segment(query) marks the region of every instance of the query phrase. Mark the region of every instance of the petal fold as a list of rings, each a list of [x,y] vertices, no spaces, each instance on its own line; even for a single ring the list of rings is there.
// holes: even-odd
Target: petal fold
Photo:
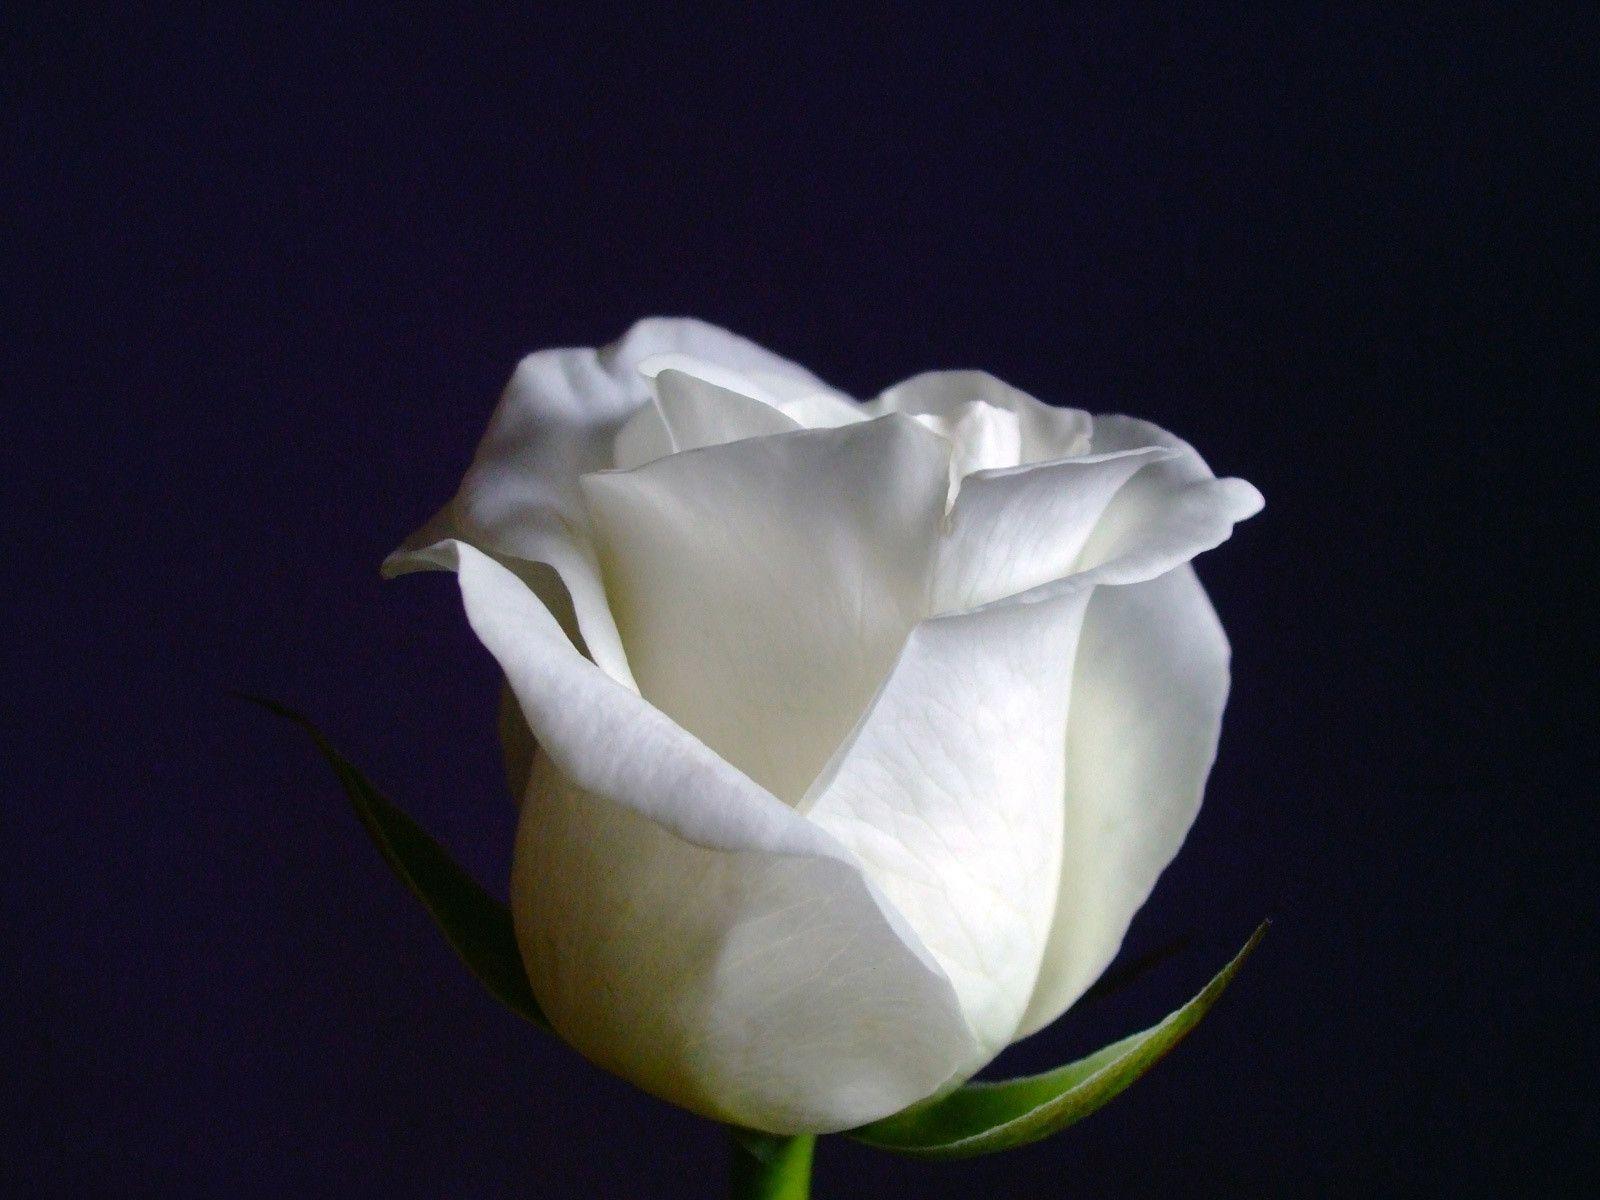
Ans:
[[[630,469],[671,454],[768,434],[793,431],[803,426],[770,402],[676,368],[665,368],[653,376],[656,403],[643,407],[619,432],[616,443],[616,468]]]
[[[871,422],[752,438],[673,455],[632,471],[591,474],[581,482],[603,561],[608,594],[642,694],[734,765],[787,802],[799,800],[875,694],[908,631],[924,614],[927,580],[943,517],[949,443],[901,416]]]
[[[586,1057],[652,1093],[715,1120],[776,1133],[833,1132],[901,1109],[971,1074],[983,1061],[948,979],[886,914],[892,911],[856,867],[832,857],[710,850],[686,841],[622,804],[576,789],[546,760],[538,760],[522,810],[513,870],[513,917],[535,996],[556,1030]]]
[[[852,854],[831,836],[745,777],[655,708],[579,655],[537,599],[508,569],[467,545],[450,542],[438,552],[457,572],[469,622],[501,666],[539,745],[521,814],[512,885],[513,917],[534,992],[555,1028],[586,1056],[662,1097],[715,1119],[782,1133],[840,1129],[896,1111],[977,1066],[977,1052],[951,985],[912,929],[866,878]]]
[[[962,483],[949,519],[949,531],[941,547],[934,597],[934,611],[949,611],[978,606],[1068,576],[1076,570],[1080,556],[1113,498],[1138,472],[1176,452],[1153,446],[970,475]]]
[[[462,539],[513,566],[561,618],[565,629],[612,677],[631,685],[631,673],[605,601],[576,483],[580,474],[609,467],[616,431],[650,396],[649,383],[638,371],[643,360],[666,353],[685,354],[738,372],[767,374],[806,389],[827,390],[810,372],[725,330],[691,319],[653,318],[639,321],[619,341],[602,348],[548,349],[528,356],[516,368],[456,496],[384,562],[388,576],[439,565],[429,548],[448,538]],[[522,564],[548,564],[548,570],[527,570]]]
[[[1036,978],[1056,907],[1063,829],[1064,764],[1072,661],[1089,588],[1075,592],[1059,588],[1046,596],[1024,598],[923,623],[912,632],[880,694],[804,804],[812,820],[853,850],[871,877],[916,930],[951,980],[980,1044],[990,1056],[1012,1040]]]
[[[1085,548],[1077,569],[1095,572],[1097,580],[1108,583],[1134,583],[1152,579],[1228,539],[1234,524],[1259,512],[1264,503],[1258,490],[1242,479],[1216,477],[1192,446],[1150,422],[1117,416],[1095,418],[1092,448],[1097,455],[1159,445],[1172,452],[1168,457],[1133,476],[1108,505]]]

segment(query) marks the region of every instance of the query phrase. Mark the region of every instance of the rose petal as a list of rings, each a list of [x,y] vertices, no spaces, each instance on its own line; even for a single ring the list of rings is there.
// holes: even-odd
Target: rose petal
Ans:
[[[503,669],[539,745],[519,830],[512,899],[519,941],[539,1003],[557,1031],[587,1056],[662,1097],[715,1119],[778,1132],[842,1129],[900,1109],[976,1065],[976,1051],[950,985],[911,929],[868,883],[848,851],[822,830],[746,778],[656,709],[580,657],[536,598],[509,570],[458,541],[439,548],[438,557],[456,567],[469,622]]]
[[[975,1070],[982,1060],[948,979],[904,940],[858,868],[829,857],[710,850],[691,844],[622,804],[573,789],[546,760],[539,760],[521,818],[513,875],[513,912],[520,944],[539,1003],[559,1033],[587,1057],[651,1092],[717,1121],[779,1133],[835,1131],[899,1110]]]
[[[961,406],[950,415],[919,414],[911,418],[950,441],[953,447],[950,469],[949,505],[954,504],[963,479],[975,472],[1013,468],[1021,462],[1021,439],[1019,422],[1013,412],[979,401],[973,401]]]
[[[1264,503],[1258,490],[1242,479],[1217,479],[1192,446],[1150,422],[1118,416],[1096,417],[1092,445],[1096,454],[1153,446],[1167,447],[1173,454],[1133,476],[1111,501],[1084,549],[1077,569],[1095,572],[1097,580],[1110,583],[1130,583],[1151,579],[1227,540],[1234,524],[1259,512]]]
[[[847,398],[834,394],[814,393],[779,402],[779,408],[805,428],[830,428],[859,423],[870,419],[864,407]]]
[[[984,604],[1070,575],[1108,505],[1135,473],[1176,452],[1160,447],[1147,447],[1015,468],[975,473],[962,481],[949,520],[949,532],[941,547],[935,590],[935,611],[953,611]]]
[[[979,401],[1011,411],[1018,419],[1021,433],[1021,462],[1028,463],[1057,459],[1089,452],[1089,437],[1093,422],[1087,413],[1076,409],[1051,406],[981,370],[932,371],[914,376],[884,391],[867,406],[874,416],[893,411],[910,415],[927,414],[945,418],[955,417],[964,404]]]
[[[1097,588],[1089,604],[1077,656],[1067,742],[1066,828],[1060,894],[1042,969],[1020,1032],[1026,1035],[1051,1022],[1083,993],[1115,956],[1133,916],[1146,900],[1160,873],[1177,852],[1200,807],[1205,781],[1215,754],[1229,681],[1227,640],[1194,571],[1187,564],[1145,583]]]
[[[643,408],[620,430],[616,442],[616,467],[629,470],[666,455],[753,437],[796,430],[803,426],[768,401],[675,368],[665,368],[652,375],[656,402]],[[650,375],[648,362],[644,373]]]
[[[456,497],[384,562],[387,575],[439,566],[428,549],[445,538],[460,538],[511,564],[548,563],[556,575],[518,570],[558,614],[567,611],[566,631],[613,677],[631,684],[629,667],[605,602],[577,490],[579,475],[611,465],[612,445],[619,427],[650,395],[648,381],[638,373],[639,363],[656,354],[680,352],[739,371],[768,373],[817,390],[827,390],[810,372],[724,330],[695,320],[655,318],[637,322],[621,340],[601,349],[544,350],[524,358],[511,379]]]
[[[789,803],[799,799],[852,727],[892,664],[906,633],[924,613],[929,567],[944,508],[949,443],[897,415],[869,423],[738,441],[661,459],[637,470],[586,475],[582,486],[600,546],[608,594],[641,691],[652,702],[745,773]]]
[[[639,371],[656,383],[656,405],[645,406],[619,431],[614,466],[628,471],[671,453],[792,429],[829,429],[867,420],[861,405],[838,393],[818,389],[818,384],[765,371],[745,373],[681,354],[658,354],[637,366]]]
[[[1070,677],[1078,631],[1090,588],[1076,593],[1061,589],[1042,599],[1027,598],[925,622],[914,629],[882,691],[803,805],[814,821],[856,852],[867,872],[920,936],[954,985],[979,1044],[991,1056],[1012,1039],[1034,983],[1055,910],[1062,843],[1064,767]]]

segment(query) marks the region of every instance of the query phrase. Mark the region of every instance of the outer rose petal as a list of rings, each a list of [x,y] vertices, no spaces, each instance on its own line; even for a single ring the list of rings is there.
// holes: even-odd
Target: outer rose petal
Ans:
[[[613,678],[632,684],[628,663],[606,605],[577,488],[580,474],[610,466],[613,440],[620,425],[649,397],[649,385],[637,369],[645,358],[664,353],[685,353],[737,371],[768,373],[820,391],[826,388],[806,370],[720,328],[690,319],[653,318],[637,322],[621,340],[601,349],[559,349],[540,351],[525,358],[514,373],[455,498],[384,563],[390,575],[438,565],[425,551],[445,538],[460,538],[513,566],[564,621],[566,629]],[[555,572],[523,567],[535,563],[548,564]]]
[[[1027,1002],[1027,1032],[1055,1015],[1097,976],[1194,818],[1216,739],[1227,673],[1213,695],[1207,632],[1222,636],[1197,585],[1205,623],[1188,611],[1149,613],[1145,583],[1226,538],[1234,522],[1259,508],[1260,496],[1242,480],[1216,480],[1193,449],[1153,426],[1110,418],[1104,447],[1089,455],[969,476],[961,485],[939,552],[931,595],[937,612],[979,603],[1003,612],[1025,598],[1040,612],[1050,603],[1088,604],[1096,640],[1081,652],[1065,618],[1017,641],[957,649],[951,638],[940,656],[918,642],[928,631],[979,615],[971,612],[919,626],[886,686],[836,765],[813,815],[859,852],[869,871],[922,934],[960,992],[971,1024],[987,1048],[1017,1032],[1031,973],[1043,957],[1040,998]],[[977,738],[971,732],[1017,697],[1026,698],[1005,731]],[[1058,885],[1050,858],[1065,808],[1065,843]],[[1068,757],[1065,786],[1048,769],[1050,752]],[[1010,922],[992,915],[995,896],[1013,905]],[[1139,616],[1104,634],[1131,603]],[[1148,587],[1163,597],[1178,584],[1168,579]],[[1057,688],[1061,716],[1039,689]],[[1044,919],[1031,884],[1042,881]],[[1088,656],[1069,680],[1075,652]],[[1119,679],[1118,669],[1135,671],[1132,684]],[[1194,582],[1186,565],[1174,578]]]
[[[943,518],[949,444],[908,419],[895,415],[878,421],[753,438],[675,455],[633,470],[585,476],[583,487],[600,546],[607,588],[642,694],[738,768],[790,804],[799,800],[873,697],[897,655],[907,631],[924,615],[929,568]]]
[[[1050,1023],[1083,993],[1115,956],[1133,916],[1177,852],[1200,807],[1205,781],[1216,751],[1229,680],[1227,639],[1192,568],[1185,564],[1147,583],[1097,588],[1090,603],[1078,651],[1067,740],[1066,832],[1060,891],[1048,949],[1019,1034],[1027,1035]]]
[[[1258,490],[1242,479],[1217,479],[1192,446],[1150,422],[1119,416],[1103,416],[1095,418],[1092,447],[1096,454],[1153,446],[1167,447],[1173,454],[1137,474],[1115,495],[1086,545],[1077,569],[1094,571],[1101,582],[1126,583],[1151,579],[1228,539],[1234,524],[1259,512],[1264,503]]]
[[[973,474],[962,481],[948,522],[949,532],[941,547],[934,599],[934,611],[953,611],[988,603],[1071,575],[1106,508],[1131,477],[1174,452],[1158,446],[1140,448]]]
[[[1034,983],[1056,908],[1063,825],[1064,759],[1072,661],[1090,585],[926,621],[912,632],[881,693],[807,802],[810,817],[855,851],[871,877],[918,932],[952,981],[987,1057],[1012,1040]]]
[[[452,542],[436,549],[439,560],[455,564],[470,624],[503,668],[540,747],[523,807],[512,887],[513,916],[535,994],[557,1030],[586,1056],[670,1101],[719,1120],[784,1133],[844,1129],[898,1110],[978,1066],[977,1052],[950,984],[916,936],[870,885],[851,854],[832,837],[750,781],[641,698],[620,686],[579,655],[538,600],[510,571],[470,547]]]

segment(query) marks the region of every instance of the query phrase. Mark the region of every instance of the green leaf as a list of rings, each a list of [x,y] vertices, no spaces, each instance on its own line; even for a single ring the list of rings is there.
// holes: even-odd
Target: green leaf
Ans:
[[[1112,1044],[1083,1059],[1045,1073],[1006,1081],[969,1083],[955,1091],[847,1133],[849,1137],[878,1148],[917,1157],[940,1159],[971,1157],[1011,1149],[1049,1136],[1086,1117],[1123,1091],[1170,1051],[1209,1011],[1262,938],[1270,922],[1263,922],[1235,957],[1193,999],[1153,1027]]]
[[[449,944],[488,991],[515,1013],[546,1030],[550,1028],[533,995],[521,961],[508,908],[486,892],[446,851],[405,813],[381,795],[350,762],[337,752],[307,717],[293,710],[257,695],[240,695],[305,729],[338,778],[365,829],[392,870],[426,907]]]

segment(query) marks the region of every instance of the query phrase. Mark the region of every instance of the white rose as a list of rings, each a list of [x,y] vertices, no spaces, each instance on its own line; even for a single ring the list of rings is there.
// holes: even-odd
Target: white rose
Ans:
[[[880,1118],[970,1076],[1009,1043],[1053,1021],[1100,975],[1197,814],[1228,686],[1228,642],[1189,563],[1263,503],[1247,482],[1216,478],[1188,444],[1145,422],[1050,407],[979,372],[925,373],[858,405],[799,367],[729,333],[696,321],[648,319],[608,348],[543,350],[519,364],[457,497],[385,564],[392,573],[432,566],[456,571],[471,626],[500,663],[518,706],[506,724],[508,762],[524,797],[510,894],[518,939],[535,996],[557,1031],[587,1057],[662,1097],[721,1121],[782,1133],[839,1130]]]

